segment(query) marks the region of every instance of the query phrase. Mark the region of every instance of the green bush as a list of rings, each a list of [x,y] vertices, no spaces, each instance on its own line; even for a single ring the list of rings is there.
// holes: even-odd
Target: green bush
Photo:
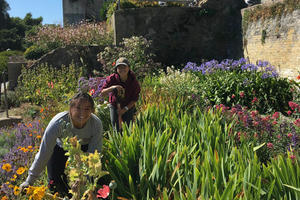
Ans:
[[[0,52],[0,71],[1,77],[0,79],[2,79],[2,72],[7,71],[7,64],[9,60],[9,57],[12,56],[18,56],[23,55],[23,52],[19,51],[15,51],[7,50],[9,51],[4,51]]]
[[[141,36],[137,37],[138,36],[134,36],[130,38],[124,38],[120,45],[121,46],[110,46],[106,47],[103,51],[98,54],[98,59],[103,65],[103,70],[106,74],[110,74],[115,72],[115,61],[120,57],[126,57],[130,64],[130,69],[135,72],[138,78],[142,78],[149,74],[156,72],[161,68],[161,64],[154,62],[153,58],[156,56],[152,53],[151,46],[151,41],[146,39]]]
[[[48,52],[47,48],[41,46],[35,45],[33,45],[26,49],[26,51],[24,53],[25,58],[31,60],[39,59],[41,57]]]
[[[34,103],[40,105],[47,105],[50,101],[58,102],[65,101],[67,97],[65,95],[76,91],[78,79],[82,76],[82,67],[76,67],[72,64],[67,67],[62,65],[60,69],[57,69],[43,64],[33,69],[29,69],[23,68],[18,80],[18,85],[16,89],[17,94],[21,102],[29,102]]]
[[[14,107],[18,107],[20,104],[20,102],[17,96],[15,91],[7,91],[7,100],[8,108]],[[2,92],[1,97],[1,103],[0,107],[1,109],[5,109],[5,96]]]

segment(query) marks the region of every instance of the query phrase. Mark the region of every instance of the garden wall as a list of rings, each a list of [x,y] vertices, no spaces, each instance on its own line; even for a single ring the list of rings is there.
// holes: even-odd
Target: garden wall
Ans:
[[[289,77],[295,80],[300,70],[300,10],[294,10],[293,12],[285,14],[277,15],[272,18],[263,19],[263,17],[259,18],[255,21],[247,22],[250,12],[255,12],[256,6],[254,6],[242,10],[243,20],[244,34],[243,38],[244,42],[244,56],[249,58],[251,62],[255,62],[258,60],[266,60],[276,67],[282,77]],[[266,6],[270,6],[273,4],[263,5]]]
[[[115,44],[118,44],[123,38],[127,38],[134,35],[139,36],[143,36],[153,41],[153,46],[158,57],[158,61],[171,65],[180,65],[190,61],[199,62],[203,59],[209,60],[211,59],[240,58],[243,53],[242,46],[241,23],[241,14],[240,10],[244,5],[243,1],[237,0],[232,0],[216,1],[213,0],[205,2],[202,7],[164,7],[134,8],[117,10],[114,14],[113,20]]]

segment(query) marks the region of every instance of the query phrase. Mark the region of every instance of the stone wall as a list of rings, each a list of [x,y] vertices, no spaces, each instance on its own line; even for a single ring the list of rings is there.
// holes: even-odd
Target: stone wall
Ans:
[[[62,0],[63,2],[63,17],[64,25],[71,24],[77,24],[82,21],[85,20],[91,19],[100,20],[100,15],[99,17],[100,12],[100,8],[101,8],[103,4],[103,0]]]
[[[285,77],[289,77],[295,80],[295,79],[300,71],[300,10],[296,10],[291,13],[284,15],[279,15],[274,18],[264,19],[258,19],[257,21],[251,22],[244,28],[244,56],[250,59],[251,62],[255,62],[258,60],[264,60],[268,61],[277,68],[281,76]],[[245,16],[245,12],[252,12],[254,8],[247,8],[242,10],[243,16]]]
[[[168,65],[177,65],[184,64],[189,61],[196,62],[203,60],[231,58],[239,58],[243,55],[242,46],[241,14],[240,10],[245,4],[239,0],[224,0],[220,1],[214,0],[206,0],[199,8],[185,7],[156,7],[139,9],[135,8],[117,10],[114,14],[113,19],[115,44],[118,44],[124,38],[128,38],[132,36],[143,36],[153,41],[153,46],[156,50],[157,60]]]

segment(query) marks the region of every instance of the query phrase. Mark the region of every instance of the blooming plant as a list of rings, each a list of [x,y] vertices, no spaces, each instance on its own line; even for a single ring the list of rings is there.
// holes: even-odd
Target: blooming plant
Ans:
[[[111,35],[107,33],[106,26],[105,22],[95,23],[89,23],[84,21],[77,25],[71,25],[63,27],[59,25],[55,25],[43,26],[38,30],[36,34],[27,35],[26,40],[29,43],[33,44],[34,48],[27,50],[25,55],[29,54],[33,51],[38,47],[38,49],[43,51],[40,56],[58,47],[64,47],[70,45],[107,45],[112,44],[112,40]]]
[[[67,152],[68,157],[68,168],[67,170],[71,185],[71,192],[74,200],[84,199],[93,200],[97,186],[98,179],[109,173],[102,170],[102,165],[100,155],[97,151],[88,154],[81,151],[80,141],[78,141],[76,137],[67,137],[63,140],[64,148]]]
[[[40,121],[37,120],[30,123],[24,124],[18,124],[11,128],[7,129],[2,128],[0,134],[0,135],[4,135],[9,134],[15,136],[11,138],[6,137],[6,142],[12,146],[6,147],[10,150],[3,155],[1,155],[0,167],[0,198],[3,193],[8,199],[15,199],[15,196],[19,194],[18,185],[24,181],[26,172],[28,170],[33,158],[39,147],[43,130]]]
[[[242,58],[239,60],[231,60],[227,59],[220,62],[214,60],[203,63],[199,66],[194,63],[189,62],[183,70],[187,71],[191,71],[198,75],[202,80],[199,86],[200,94],[201,99],[206,99],[206,104],[203,106],[222,104],[230,107],[237,104],[243,105],[257,110],[261,113],[271,113],[275,111],[279,111],[286,114],[288,107],[288,102],[293,99],[293,91],[296,86],[294,82],[291,82],[287,79],[278,77],[278,74],[273,66],[269,63],[265,61],[258,61],[257,64],[250,64],[246,59]]]
[[[120,45],[121,46],[106,47],[103,51],[98,54],[98,59],[103,65],[103,70],[106,74],[110,74],[115,72],[115,61],[120,57],[126,57],[130,64],[130,69],[134,71],[138,78],[143,78],[146,74],[151,74],[161,68],[161,65],[153,60],[155,56],[151,51],[151,41],[146,39],[141,36],[137,37],[138,36],[134,36],[130,38],[124,38]]]

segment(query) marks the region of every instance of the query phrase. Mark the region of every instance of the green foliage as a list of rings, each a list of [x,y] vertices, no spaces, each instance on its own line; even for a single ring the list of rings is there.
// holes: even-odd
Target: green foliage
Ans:
[[[146,74],[151,74],[159,70],[162,66],[158,63],[155,63],[153,59],[155,56],[151,51],[151,41],[146,39],[141,36],[137,37],[138,36],[134,36],[130,38],[124,38],[120,45],[121,46],[110,46],[106,47],[103,51],[98,54],[98,59],[103,65],[103,70],[106,74],[110,74],[115,72],[115,61],[120,57],[126,57],[130,64],[130,69],[135,72],[138,78],[143,78]]]
[[[39,59],[42,56],[49,51],[48,49],[42,46],[33,45],[26,49],[26,51],[24,53],[25,58],[31,60]]]
[[[14,107],[18,107],[20,104],[19,100],[16,94],[16,92],[12,91],[7,91],[7,100],[8,108]],[[0,107],[1,109],[5,109],[5,97],[3,93],[1,95],[0,104],[1,102]]]
[[[4,51],[0,52],[0,74],[1,78],[0,78],[2,81],[2,72],[6,71],[7,73],[7,64],[9,60],[9,57],[12,56],[19,56],[23,54],[22,52],[18,51],[12,51],[8,50],[10,51]]]
[[[118,196],[134,199],[224,199],[279,199],[288,197],[293,200],[299,198],[300,183],[298,179],[300,171],[299,155],[292,159],[279,156],[265,165],[259,161],[251,144],[243,143],[236,148],[232,131],[234,123],[224,120],[221,109],[217,110],[212,109],[204,113],[198,108],[194,109],[192,113],[184,111],[181,101],[174,99],[167,104],[150,105],[137,116],[136,122],[129,127],[123,126],[122,134],[111,132],[104,144],[104,159],[109,161],[104,165],[118,185],[117,192]]]
[[[21,102],[29,102],[34,103],[40,105],[47,105],[50,101],[58,102],[67,100],[65,94],[75,91],[77,87],[77,83],[78,79],[82,76],[82,68],[75,67],[72,63],[69,67],[62,66],[60,69],[56,69],[47,65],[43,65],[36,67],[38,68],[30,69],[23,68],[21,75],[19,76],[18,85],[16,89],[17,94]]]
[[[211,105],[223,104],[230,107],[234,105],[238,104],[252,108],[257,110],[261,113],[271,113],[275,111],[279,111],[285,114],[288,109],[288,102],[293,99],[293,94],[291,90],[293,86],[288,79],[284,78],[263,78],[262,73],[258,72],[255,73],[251,72],[227,72],[222,71],[204,76],[201,74],[198,75],[205,77],[204,78],[199,87],[201,90],[201,98],[205,99]]]
[[[114,2],[115,1],[110,0],[109,1],[105,1],[103,4],[103,5],[100,10],[100,16],[101,20],[105,21],[107,20],[107,16],[108,10]]]

